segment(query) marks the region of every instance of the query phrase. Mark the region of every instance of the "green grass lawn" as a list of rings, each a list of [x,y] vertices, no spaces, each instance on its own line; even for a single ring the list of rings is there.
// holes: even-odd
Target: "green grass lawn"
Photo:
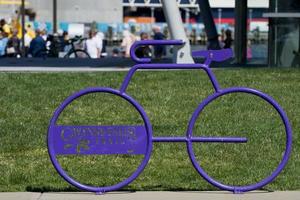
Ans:
[[[47,153],[46,140],[48,123],[54,111],[65,98],[75,92],[88,87],[97,86],[119,88],[126,73],[34,73],[30,74],[14,73],[0,73],[0,192],[9,191],[71,191],[76,190],[66,183],[56,172],[51,164]],[[250,141],[246,144],[194,144],[194,150],[197,158],[201,165],[210,175],[226,184],[250,184],[260,180],[270,174],[275,168],[279,162],[284,148],[284,131],[278,115],[270,106],[256,97],[250,95],[236,94],[223,97],[209,105],[200,116],[194,129],[194,134],[198,136],[235,136],[248,137]],[[168,72],[138,72],[134,78],[128,90],[129,94],[140,102],[145,109],[152,123],[155,136],[184,136],[190,117],[201,101],[214,91],[204,71],[170,71]],[[276,180],[265,188],[271,190],[300,190],[300,69],[215,69],[216,75],[222,87],[242,86],[256,88],[267,93],[276,99],[286,111],[293,128],[293,154],[287,167]],[[153,154],[148,166],[139,178],[125,189],[136,190],[217,190],[201,178],[193,168],[189,160],[184,142],[180,144],[154,144]],[[133,108],[121,99],[107,94],[95,94],[86,96],[70,105],[59,119],[59,124],[90,125],[109,125],[116,124],[134,125],[141,124],[141,118]],[[115,184],[130,175],[140,163],[143,156],[59,156],[59,160],[69,174],[83,183],[101,186]]]

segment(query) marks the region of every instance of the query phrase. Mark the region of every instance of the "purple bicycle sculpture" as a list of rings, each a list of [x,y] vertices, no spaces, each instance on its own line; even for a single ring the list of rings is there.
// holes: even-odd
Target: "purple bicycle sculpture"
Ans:
[[[273,181],[280,173],[287,163],[291,152],[292,140],[292,131],[287,116],[279,104],[269,96],[261,92],[254,89],[239,87],[224,89],[221,88],[213,72],[209,67],[212,61],[218,62],[225,61],[233,56],[232,50],[228,49],[222,50],[201,51],[193,52],[193,57],[205,57],[205,64],[151,64],[151,59],[147,58],[137,58],[134,51],[140,46],[153,45],[183,45],[184,41],[178,40],[154,41],[149,40],[135,43],[131,50],[132,59],[138,64],[131,68],[119,90],[108,88],[90,88],[79,92],[66,99],[55,112],[48,129],[48,149],[51,160],[58,173],[68,182],[81,190],[93,192],[100,194],[121,189],[129,184],[137,178],[142,172],[148,163],[151,156],[153,143],[162,142],[179,142],[186,143],[189,157],[194,167],[201,176],[207,181],[221,190],[231,191],[235,193],[240,193],[259,189]],[[207,106],[215,100],[221,97],[233,93],[245,93],[256,96],[267,102],[278,112],[285,127],[286,139],[286,147],[281,161],[278,167],[267,177],[261,181],[252,185],[240,186],[226,185],[219,182],[211,177],[204,171],[196,160],[193,148],[193,143],[246,143],[249,139],[236,137],[197,137],[193,136],[193,130],[196,121],[202,111]],[[164,69],[185,69],[204,70],[210,79],[215,91],[215,93],[208,97],[200,104],[191,117],[186,133],[186,137],[153,137],[152,127],[148,117],[142,106],[134,99],[126,93],[127,88],[133,76],[137,70],[144,70],[146,69],[153,69],[157,70]],[[128,102],[137,110],[144,122],[144,126],[65,126],[57,125],[57,120],[66,107],[75,100],[81,97],[93,93],[104,93],[118,96]],[[57,159],[57,155],[144,155],[144,158],[134,173],[125,180],[115,185],[103,187],[98,187],[85,185],[73,179],[62,167]],[[112,140],[116,140],[121,142],[108,145],[106,144],[98,144],[95,140],[95,134],[107,141]],[[85,143],[86,148],[78,150],[78,146],[82,143]],[[121,132],[123,136],[112,134],[114,131]]]

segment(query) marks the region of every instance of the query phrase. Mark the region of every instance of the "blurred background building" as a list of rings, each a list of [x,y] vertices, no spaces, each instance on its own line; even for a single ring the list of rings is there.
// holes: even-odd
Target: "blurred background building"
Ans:
[[[122,1],[120,0],[57,0],[57,15],[58,21],[72,23],[76,22],[85,23],[96,21],[109,23],[118,22],[122,22],[123,18]],[[52,22],[53,16],[53,1],[49,0],[26,0],[25,3],[27,10],[32,12],[36,14],[35,20],[41,22]],[[21,0],[0,0],[0,17],[9,19],[19,8],[21,4]]]
[[[30,24],[35,29],[45,29],[48,34],[65,31],[69,33],[71,37],[80,34],[86,37],[89,29],[94,27],[105,35],[108,46],[114,46],[120,44],[122,39],[124,30],[128,30],[138,37],[141,32],[145,32],[151,35],[153,26],[159,27],[168,38],[168,29],[161,6],[160,0],[25,0],[25,24]],[[234,39],[235,34],[237,9],[241,9],[244,6],[246,10],[244,28],[247,32],[246,44],[249,55],[247,55],[248,62],[262,64],[268,64],[271,66],[298,66],[300,62],[300,35],[299,23],[300,17],[300,0],[209,0],[215,24],[220,37],[220,41],[223,41],[227,30],[231,31]],[[195,49],[205,49],[207,41],[206,35],[200,9],[197,0],[177,0],[188,36],[192,44]],[[0,0],[0,19],[5,19],[9,24],[15,19],[21,22],[20,9],[23,0]],[[233,45],[240,45],[239,41],[235,41]]]

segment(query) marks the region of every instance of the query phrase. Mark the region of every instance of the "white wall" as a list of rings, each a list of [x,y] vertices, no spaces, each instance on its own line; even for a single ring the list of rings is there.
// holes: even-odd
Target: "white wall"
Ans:
[[[210,0],[211,7],[213,7],[220,8],[218,7],[225,8],[234,8],[235,6],[235,1],[240,1],[238,0]],[[248,7],[253,8],[268,8],[269,6],[269,0],[248,0]]]
[[[111,23],[118,23],[123,21],[123,15],[122,0],[57,0],[58,5],[58,22],[84,22],[86,23],[94,21],[100,22]],[[42,22],[52,22],[53,18],[53,4],[52,0],[26,0],[28,3],[26,7],[29,8],[33,8],[37,14],[36,20]],[[15,10],[17,10],[20,6],[6,5],[0,5],[0,18],[4,17],[7,18],[11,17]]]
[[[58,0],[58,21],[77,22],[91,22],[93,21],[110,23],[117,22],[123,22],[123,15],[122,0]]]
[[[53,8],[52,5],[52,1],[50,0],[46,1],[42,0],[27,0],[28,4],[26,7],[27,8],[32,8],[37,14],[36,19],[37,21],[46,22],[52,22],[52,12]]]

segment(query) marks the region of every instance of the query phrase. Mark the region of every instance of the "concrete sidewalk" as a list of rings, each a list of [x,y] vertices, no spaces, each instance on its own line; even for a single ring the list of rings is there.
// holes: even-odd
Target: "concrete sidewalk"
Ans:
[[[165,200],[169,199],[176,200],[201,200],[199,199],[208,200],[300,200],[300,191],[282,192],[269,192],[256,191],[248,193],[235,195],[227,192],[116,192],[110,193],[103,195],[97,195],[90,193],[0,193],[0,200],[84,200],[123,200]]]
[[[65,72],[121,72],[125,71],[125,72],[129,71],[130,68],[126,68],[108,67],[99,68],[85,67],[0,67],[0,73],[5,72],[9,72],[28,73],[42,73]]]

